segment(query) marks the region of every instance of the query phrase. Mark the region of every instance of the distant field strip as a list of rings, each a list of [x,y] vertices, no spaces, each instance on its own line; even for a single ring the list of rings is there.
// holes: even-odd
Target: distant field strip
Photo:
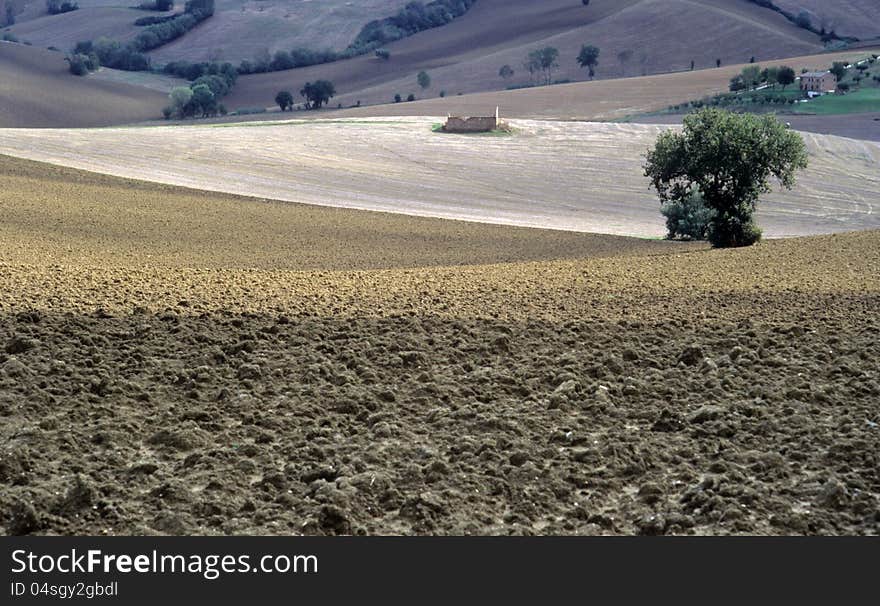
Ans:
[[[312,204],[511,225],[650,237],[664,234],[657,201],[642,174],[643,154],[665,126],[516,120],[517,135],[510,137],[474,137],[431,133],[432,119],[408,118],[393,121],[386,118],[380,121],[295,122],[262,126],[189,127],[77,130],[0,130],[0,153],[115,175],[215,191]],[[760,210],[760,221],[769,237],[817,234],[880,227],[880,144],[830,136],[806,134],[812,167],[802,174],[795,191],[769,195]]]

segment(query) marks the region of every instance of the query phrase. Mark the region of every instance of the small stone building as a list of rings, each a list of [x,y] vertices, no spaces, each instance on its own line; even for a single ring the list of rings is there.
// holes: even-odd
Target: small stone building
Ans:
[[[837,87],[837,79],[835,75],[828,71],[822,72],[808,72],[801,75],[800,86],[801,90],[807,92],[826,93],[835,91]]]
[[[499,117],[500,111],[496,108],[495,116],[477,117],[464,117],[448,116],[447,121],[443,127],[444,132],[463,133],[470,133],[491,132],[499,129],[503,124]]]

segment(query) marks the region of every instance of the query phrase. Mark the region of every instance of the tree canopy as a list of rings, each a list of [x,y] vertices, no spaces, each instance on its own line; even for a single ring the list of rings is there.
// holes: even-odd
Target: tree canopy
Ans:
[[[294,99],[292,94],[288,91],[281,91],[276,94],[275,100],[276,104],[280,107],[281,111],[286,111],[293,108],[294,103]]]
[[[549,46],[540,49],[536,49],[528,54],[525,64],[526,68],[532,76],[541,72],[544,76],[545,83],[549,85],[552,81],[552,73],[558,66],[557,60],[559,55],[558,49]]]
[[[667,131],[660,135],[653,149],[648,152],[645,172],[663,203],[683,201],[699,191],[705,203],[714,213],[709,230],[709,239],[715,247],[747,246],[760,239],[760,231],[752,220],[760,196],[771,191],[770,184],[771,176],[787,189],[794,187],[796,171],[807,167],[808,159],[805,144],[800,136],[773,117],[731,113],[710,107],[685,117],[683,132]]]
[[[577,59],[580,66],[589,70],[589,76],[591,80],[595,75],[595,69],[598,64],[598,60],[600,53],[600,49],[591,45],[583,45]]]
[[[313,83],[308,81],[301,90],[300,93],[307,101],[307,107],[311,109],[320,109],[324,104],[328,103],[330,99],[336,95],[336,91],[334,85],[330,82],[326,80],[318,80]]]

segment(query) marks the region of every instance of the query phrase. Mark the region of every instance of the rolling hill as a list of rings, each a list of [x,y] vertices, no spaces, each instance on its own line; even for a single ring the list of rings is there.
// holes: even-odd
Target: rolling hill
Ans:
[[[835,0],[831,2],[824,0],[774,0],[775,5],[793,14],[797,14],[803,11],[809,12],[813,25],[828,31],[834,31],[841,36],[854,36],[862,39],[875,38],[880,38],[880,4],[875,0]]]
[[[432,120],[380,118],[235,125],[82,130],[0,130],[0,153],[131,178],[277,200],[518,226],[646,237],[663,236],[664,228],[657,200],[643,174],[644,154],[664,127],[640,125],[550,121],[514,121],[515,135],[504,137],[478,137],[432,133]],[[880,227],[880,144],[826,136],[806,134],[811,166],[799,176],[797,189],[770,194],[758,212],[767,237],[817,234]]]
[[[372,20],[393,15],[410,0],[323,0],[319,2],[306,2],[299,0],[217,0],[215,15],[186,35],[150,53],[154,60],[161,63],[182,58],[194,61],[216,60],[238,62],[245,59],[253,59],[262,53],[301,47],[318,50],[327,49],[342,50],[352,42],[364,24]]]
[[[330,64],[242,78],[229,100],[229,107],[269,105],[279,89],[298,91],[304,82],[320,78],[332,80],[341,93],[370,104],[390,101],[395,93],[437,97],[444,90],[448,95],[502,89],[531,82],[522,65],[530,49],[551,45],[560,50],[559,66],[552,78],[566,80],[587,80],[587,73],[574,61],[582,43],[598,45],[602,52],[597,72],[599,78],[640,75],[689,69],[692,60],[697,68],[713,67],[717,58],[726,64],[802,55],[820,51],[823,47],[817,36],[795,26],[779,14],[742,0],[593,0],[588,7],[570,0],[525,1],[480,0],[468,13],[443,27],[427,31],[389,45],[392,59],[385,61],[366,56]],[[434,80],[430,89],[421,92],[415,81],[417,72],[427,69]],[[509,63],[517,73],[507,82],[498,76],[499,67]]]
[[[7,42],[0,42],[0,75],[2,82],[0,89],[0,127],[85,127],[127,123],[153,119],[161,115],[161,109],[168,99],[165,94],[152,89],[88,77],[78,77],[70,75],[63,54]]]
[[[13,26],[7,29],[20,39],[40,48],[54,47],[66,52],[72,49],[79,41],[94,40],[103,36],[125,42],[133,38],[140,29],[134,25],[134,21],[150,14],[143,11],[133,9],[121,2],[116,6],[86,6],[86,2],[81,2],[81,8],[75,11],[56,15],[49,15],[44,12],[30,19],[21,19]],[[128,4],[134,5],[135,1]]]
[[[356,117],[377,116],[415,116],[484,115],[499,106],[506,117],[572,120],[610,120],[663,109],[669,106],[727,91],[730,78],[740,72],[746,64],[731,64],[720,68],[586,82],[579,82],[550,86],[483,92],[426,99],[410,103],[393,103],[367,107],[352,107],[365,91],[348,92],[338,86],[340,94],[333,102],[342,104],[346,109],[335,111],[334,116]],[[825,68],[834,61],[849,61],[864,58],[871,50],[857,50],[793,57],[760,63],[764,66],[787,64],[798,70]],[[242,77],[243,84],[226,99],[231,107],[240,107],[244,104],[258,105],[261,97],[247,95],[252,77]],[[296,116],[306,118],[311,116],[326,117],[326,113],[298,112]],[[289,89],[295,92],[300,89],[294,84]],[[249,120],[266,119],[248,115]],[[302,70],[281,73],[294,74]],[[385,88],[393,88],[394,81]]]

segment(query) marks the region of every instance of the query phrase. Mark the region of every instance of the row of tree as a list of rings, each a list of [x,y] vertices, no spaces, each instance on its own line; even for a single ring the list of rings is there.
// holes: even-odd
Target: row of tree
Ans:
[[[729,89],[731,92],[735,92],[753,89],[765,83],[770,86],[781,85],[783,90],[796,81],[796,74],[794,69],[788,66],[770,67],[763,69],[758,65],[750,65],[742,70],[742,73],[732,78],[730,82]]]
[[[550,46],[533,50],[527,56],[523,64],[533,83],[537,77],[545,84],[552,84],[554,71],[559,68],[559,52],[557,48]],[[584,44],[576,60],[580,67],[587,69],[591,81],[595,76],[595,71],[599,63],[600,49],[594,46]],[[515,70],[507,64],[500,67],[499,76],[507,81],[515,74]]]
[[[82,41],[77,43],[72,53],[77,65],[84,59],[78,55],[90,57],[94,54],[101,65],[116,69],[131,71],[144,71],[150,68],[149,58],[145,53],[182,35],[214,14],[214,0],[187,0],[184,13],[175,16],[171,19],[148,27],[131,42],[123,44],[118,41],[103,37],[95,41]]]
[[[300,91],[300,95],[306,99],[305,105],[306,109],[319,109],[330,101],[336,94],[335,86],[332,82],[325,80],[318,80],[314,82],[307,82]],[[280,107],[281,111],[292,111],[294,106],[294,97],[290,91],[284,90],[278,92],[275,98],[276,104]]]
[[[202,22],[214,15],[214,0],[186,0],[184,13],[176,16],[166,21],[149,26],[136,36],[132,44],[139,53],[154,49],[182,36]]]
[[[364,26],[354,41],[343,51],[328,49],[317,50],[299,47],[289,51],[280,50],[271,55],[267,49],[261,55],[250,60],[243,60],[238,67],[239,74],[265,73],[305,67],[333,62],[373,52],[381,59],[386,60],[390,59],[390,52],[382,47],[386,44],[409,36],[422,31],[444,25],[467,12],[477,0],[434,0],[426,4],[418,1],[410,2],[394,16],[370,22]]]

